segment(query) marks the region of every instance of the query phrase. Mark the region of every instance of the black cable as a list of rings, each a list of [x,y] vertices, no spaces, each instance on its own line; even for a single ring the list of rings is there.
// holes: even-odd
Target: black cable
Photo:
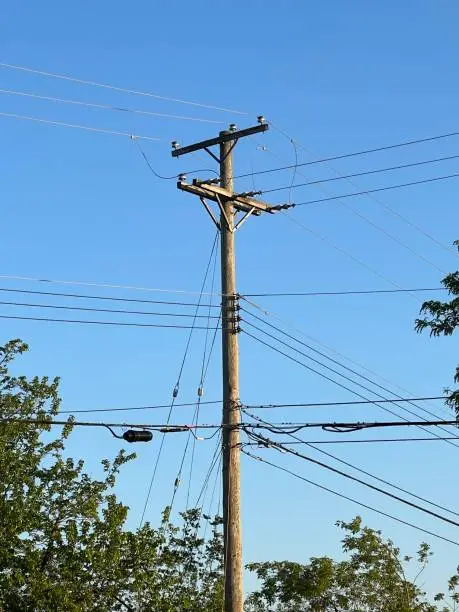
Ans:
[[[321,407],[342,406],[375,404],[386,403],[393,403],[395,400],[397,403],[404,402],[442,400],[446,400],[449,398],[445,396],[434,396],[430,397],[401,398],[396,400],[387,399],[385,400],[370,400],[338,402],[316,402],[287,404],[244,404],[245,408],[252,409],[265,409],[288,408],[298,408]]]
[[[293,138],[289,138],[289,140],[292,145],[294,151],[295,163],[293,170],[289,191],[288,202],[290,204],[292,203],[291,198],[291,194],[294,187],[294,183],[296,176],[298,164],[298,153],[296,144]],[[264,191],[261,192],[264,193]]]
[[[286,332],[262,318],[243,308],[241,310],[247,313],[254,318],[279,333],[305,347],[351,373],[366,381],[382,390],[395,396],[393,400],[387,399],[365,386],[361,387],[368,391],[378,395],[385,403],[389,402],[397,405],[397,400],[401,398],[397,393],[393,392],[389,389],[337,360],[329,356],[325,353],[317,349],[294,336]],[[348,380],[355,382],[344,376],[335,370],[316,360],[301,351],[297,351],[302,355],[337,374]],[[436,418],[440,418],[438,415],[416,404],[412,404],[416,407],[427,414]],[[260,331],[279,342],[284,343],[278,339],[257,327],[253,326]],[[400,408],[411,414],[418,415],[403,407]],[[285,343],[288,346],[293,350],[298,350]],[[354,383],[360,385],[360,383]]]
[[[288,422],[274,423],[269,426],[250,422],[241,422],[236,425],[224,424],[199,424],[195,426],[190,424],[150,423],[134,423],[118,422],[112,423],[89,421],[58,420],[46,417],[34,418],[9,417],[0,419],[0,424],[24,423],[40,426],[62,426],[66,425],[96,427],[120,427],[143,428],[166,433],[185,433],[192,429],[212,429],[216,431],[208,439],[217,435],[219,430],[223,428],[252,429],[264,429],[273,433],[286,433],[295,432],[304,429],[319,428],[331,433],[345,433],[377,428],[416,426],[422,424],[426,426],[449,425],[459,427],[459,421],[455,420],[431,421],[400,421],[330,422],[308,422],[296,423]]]
[[[457,527],[459,527],[459,522],[453,520],[399,496],[350,474],[316,459],[305,455],[287,447],[283,447],[275,442],[256,434],[250,434],[253,436],[261,439],[262,441],[271,443],[273,448],[284,451],[297,457],[324,468],[349,480],[363,485],[370,489],[422,512],[430,516]]]
[[[124,298],[109,296],[89,295],[70,293],[54,292],[16,289],[0,287],[0,291],[5,292],[48,296],[63,297],[68,297],[81,299],[104,300],[134,303],[157,304],[192,307],[197,307],[198,303],[170,301],[143,299]],[[214,308],[219,308],[219,306],[215,304]],[[198,307],[205,307],[205,305],[201,305]]]
[[[414,167],[451,160],[459,158],[459,155],[454,155],[452,156],[448,156],[415,162],[394,166],[363,171],[346,175],[340,175],[333,177],[304,182],[305,183],[295,184],[262,190],[263,194],[274,192],[289,190],[289,194],[292,189],[341,180],[345,180],[369,175],[387,172]]]
[[[207,329],[205,335],[204,346],[199,386],[198,389],[198,397],[194,416],[193,420],[193,424],[197,424],[199,418],[200,408],[202,397],[205,378],[207,370],[206,367],[206,360],[209,330]],[[211,317],[211,309],[213,297],[215,281],[218,250],[218,233],[217,235],[217,248],[215,249],[215,253],[211,284],[209,300],[208,319],[207,325],[210,326],[210,319],[218,317]],[[193,438],[191,456],[186,503],[186,511],[188,508],[194,463],[196,440],[195,435]],[[208,361],[210,361],[211,353],[210,351]],[[213,350],[213,342],[210,349]],[[221,313],[217,319],[220,320]]]
[[[333,156],[296,164],[297,167],[307,166],[322,163],[353,157],[359,156],[382,151],[428,142],[451,137],[458,136],[459,132],[453,132],[449,133],[426,138],[402,142],[391,145],[369,149]],[[294,165],[289,165],[287,166],[280,167],[254,172],[258,175],[287,170],[294,168]],[[237,175],[232,178],[243,178],[251,175],[253,173],[246,173],[244,174]]]
[[[204,503],[205,490],[208,484],[209,480],[217,462],[221,457],[221,435],[217,440],[215,449],[211,459],[210,465],[207,472],[202,486],[200,492],[194,505],[196,507],[198,507],[202,497],[203,503]]]
[[[103,321],[81,320],[60,319],[40,317],[19,316],[7,315],[0,315],[0,319],[38,321],[63,323],[82,324],[117,326],[139,327],[160,328],[193,329],[205,330],[206,326],[189,326],[183,325],[161,324],[136,323],[126,322],[113,322]]]
[[[403,488],[364,469],[358,467],[351,463],[340,458],[335,455],[315,446],[311,443],[306,443],[306,445],[318,452],[319,452],[328,457],[375,480],[393,488],[412,497],[456,516],[459,516],[459,513],[452,510],[428,499]],[[262,419],[243,410],[244,413],[261,422],[270,425],[270,424]],[[290,437],[298,442],[304,442],[304,440],[293,434],[288,434]],[[275,443],[279,444],[281,443],[277,442]],[[290,451],[293,453],[296,451]]]
[[[332,378],[294,358],[286,353],[267,343],[246,331],[242,329],[243,332],[271,349],[276,351],[323,378],[369,402],[369,398],[352,389]],[[267,335],[281,344],[298,353],[347,380],[353,384],[375,395],[379,395],[380,399],[388,399],[373,390],[330,367],[311,357],[286,343],[258,327],[244,321],[259,331]],[[394,412],[385,406],[381,405],[380,407],[387,412],[402,419],[407,422],[408,419]],[[402,406],[399,406],[405,411],[419,418],[424,418],[416,413]],[[393,399],[391,403],[397,406],[397,400]],[[439,435],[429,431],[428,433],[437,437]],[[449,441],[448,443],[457,446],[454,442]],[[442,427],[438,428],[450,433]],[[376,400],[374,405],[379,405]],[[424,429],[421,425],[420,429]],[[428,411],[421,408],[421,410]],[[423,420],[427,422],[428,419]]]
[[[341,291],[307,292],[285,293],[263,293],[253,294],[245,293],[239,295],[243,299],[246,297],[278,297],[327,296],[356,295],[386,294],[401,293],[427,292],[446,291],[446,287],[440,287],[436,288],[424,288],[402,289],[387,289],[365,290]]]
[[[218,173],[213,169],[207,169],[209,168],[203,169],[193,170],[186,172],[184,172],[170,176],[163,176],[156,172],[152,166],[141,146],[137,138],[133,138],[134,143],[138,146],[140,152],[148,167],[155,177],[164,180],[176,180],[180,174],[196,174],[200,173],[209,172],[214,174],[218,177]]]
[[[220,453],[218,463],[216,467],[215,479],[214,482],[210,502],[208,508],[207,516],[211,516],[212,507],[219,476],[221,473],[222,457],[222,453]],[[206,540],[207,531],[209,523],[209,519],[205,519],[206,521],[203,536],[203,540]],[[219,503],[217,506],[217,516],[219,509]],[[204,504],[204,499],[203,502]]]
[[[170,408],[170,404],[164,404],[160,405],[145,406],[135,407],[110,408],[98,409],[90,409],[68,410],[60,410],[59,413],[62,414],[95,413],[104,412],[125,411],[142,410],[152,410],[159,409]],[[196,402],[189,403],[176,403],[174,407],[195,407]],[[213,405],[222,403],[222,400],[216,400],[214,401],[209,401],[201,402],[201,405]]]
[[[173,392],[167,420],[169,424],[176,399],[178,395],[181,378],[186,360],[193,332],[196,329],[195,324],[196,317],[193,321],[188,338],[179,371],[176,383]],[[153,485],[155,479],[165,440],[165,436],[163,434],[150,481],[144,506],[141,517],[140,526],[142,526],[144,518],[149,501]],[[206,268],[205,273],[198,300],[198,304],[195,310],[195,317],[197,316],[209,270],[213,256],[217,244],[218,234],[218,230],[213,241],[210,256]]]
[[[400,184],[383,187],[357,192],[350,193],[307,201],[294,204],[296,207],[318,203],[321,203],[341,199],[369,194],[379,192],[403,188],[423,184],[445,180],[459,177],[459,173],[456,173],[447,175]]]
[[[263,458],[248,452],[242,449],[243,453],[251,458],[262,462],[312,485],[331,493],[341,498],[354,503],[364,508],[375,512],[381,515],[391,519],[429,535],[455,545],[459,546],[459,543],[418,526],[412,523],[405,521],[383,511],[373,507],[327,487],[310,480],[286,468],[277,465]]]
[[[206,319],[218,319],[219,317],[215,315],[196,315],[189,313],[174,313],[166,312],[166,313],[146,311],[140,311],[120,309],[107,309],[87,307],[82,307],[62,305],[54,305],[5,301],[0,301],[0,305],[8,305],[20,307],[46,308],[51,309],[72,310],[90,312],[125,314],[153,316],[182,317],[197,319],[197,318]]]
[[[296,441],[282,440],[277,442],[283,445],[291,445],[314,444],[318,445],[339,444],[357,444],[364,443],[369,444],[374,443],[411,442],[430,441],[430,442],[448,439],[459,440],[459,436],[449,436],[451,437],[429,438],[387,438],[383,439],[379,438],[375,439],[355,440],[306,440]],[[258,443],[254,442],[252,443],[246,443],[242,446],[266,446]]]

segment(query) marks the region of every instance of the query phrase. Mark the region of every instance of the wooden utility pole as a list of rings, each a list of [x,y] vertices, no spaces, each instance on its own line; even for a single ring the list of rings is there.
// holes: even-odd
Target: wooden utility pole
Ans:
[[[239,432],[240,420],[238,335],[239,331],[239,312],[235,265],[235,232],[250,215],[258,216],[264,212],[273,213],[289,205],[271,206],[252,197],[258,193],[235,194],[233,188],[233,149],[239,139],[269,129],[263,118],[259,117],[257,126],[238,131],[233,124],[228,131],[223,131],[215,138],[184,147],[172,142],[174,157],[204,149],[220,164],[220,178],[206,181],[193,180],[192,184],[187,183],[185,175],[180,175],[177,188],[197,195],[220,232],[221,236],[222,338],[223,396],[222,442],[223,468],[224,573],[225,582],[224,589],[225,612],[243,612],[243,573],[240,498],[240,459]],[[219,220],[207,200],[217,203],[220,212]],[[211,146],[219,146],[219,157],[210,150]],[[240,219],[236,218],[238,213],[242,213]]]
[[[225,596],[225,612],[243,612],[242,543],[240,505],[240,464],[239,431],[237,427],[240,421],[239,392],[239,353],[238,342],[237,301],[234,238],[234,224],[235,212],[231,200],[227,200],[222,203],[223,209],[220,216],[221,246],[221,277],[222,311],[223,417],[222,422],[224,426],[222,433],[223,451],[222,462],[223,474],[223,518],[225,529],[224,538]],[[233,142],[221,142],[220,147],[220,185],[232,194],[233,190],[232,153]],[[219,136],[226,135],[222,131]]]

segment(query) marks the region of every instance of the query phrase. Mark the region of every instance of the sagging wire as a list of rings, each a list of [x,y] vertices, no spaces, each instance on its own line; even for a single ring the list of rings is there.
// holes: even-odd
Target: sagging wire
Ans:
[[[202,298],[210,267],[217,244],[218,236],[218,232],[216,232],[212,245],[210,256],[208,260],[202,285],[198,300],[198,304],[195,310],[195,317],[189,333],[187,342],[178,375],[176,383],[173,390],[171,403],[167,419],[167,423],[169,423],[173,411],[174,405],[179,393],[180,382],[188,353],[195,324]],[[140,521],[140,527],[142,526],[152,490],[164,444],[165,438],[163,435],[149,485],[145,502]]]

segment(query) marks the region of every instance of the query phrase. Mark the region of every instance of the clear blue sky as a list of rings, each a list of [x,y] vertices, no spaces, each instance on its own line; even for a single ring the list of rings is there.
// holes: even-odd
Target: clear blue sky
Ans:
[[[218,120],[224,124],[172,120],[86,108],[0,94],[0,111],[157,137],[162,140],[142,144],[156,171],[168,175],[191,168],[214,167],[204,153],[173,161],[169,141],[191,142],[211,136],[231,120],[248,127],[260,112],[296,141],[299,161],[457,131],[458,78],[457,2],[260,2],[126,3],[94,1],[3,4],[0,61],[249,113],[237,115],[82,85],[1,68],[1,88],[85,101]],[[158,181],[148,170],[133,142],[124,137],[93,133],[1,117],[2,264],[0,274],[199,291],[214,232],[198,201],[176,191],[174,181]],[[457,238],[457,179],[377,194],[377,201],[363,197],[299,208],[292,215],[327,240],[322,241],[280,216],[250,220],[238,234],[238,280],[241,293],[392,288],[391,284],[331,246],[336,245],[401,287],[436,287],[444,272],[455,269],[456,257],[380,205],[388,205],[446,246]],[[28,374],[61,375],[64,409],[104,408],[168,403],[185,347],[187,331],[57,324],[6,320],[1,321],[1,341],[21,336],[32,348],[19,367]],[[451,380],[456,361],[456,338],[434,340],[414,334],[413,323],[424,295],[259,299],[261,304],[319,341],[417,395],[438,395]],[[296,559],[339,554],[339,534],[332,523],[361,514],[369,525],[382,529],[410,554],[424,536],[243,457],[243,504],[245,560]],[[329,446],[326,450],[448,507],[457,507],[458,495],[454,480],[458,449],[443,442]],[[246,403],[349,400],[352,396],[243,336],[241,340],[241,398]],[[299,170],[297,182],[457,154],[458,137]],[[261,451],[266,458],[402,518],[457,540],[457,530],[302,462],[270,451]],[[237,147],[237,173],[294,163],[293,145],[278,129],[265,136],[246,140]],[[118,488],[121,499],[131,507],[130,525],[138,524],[159,439],[137,449],[139,458],[123,471]],[[458,163],[452,161],[323,186],[333,195],[458,172]],[[146,518],[155,524],[169,499],[186,436],[169,437]],[[84,456],[93,474],[101,458],[114,455],[121,444],[99,431],[78,430],[73,436],[69,451]],[[269,412],[272,420],[374,419],[389,416],[376,407]],[[203,332],[196,332],[185,368],[179,400],[195,401],[203,347]],[[457,564],[457,547],[429,538],[438,556],[427,577],[427,588],[435,590]],[[284,172],[239,181],[239,190],[287,185],[292,174]],[[215,443],[199,442],[192,491],[197,495]],[[105,419],[161,422],[167,411],[104,414]],[[213,356],[204,398],[220,398],[219,354]],[[143,292],[71,287],[71,291],[145,299],[159,296]],[[0,314],[65,317],[65,313],[1,305]],[[66,290],[70,287],[1,279],[2,288]],[[324,192],[311,187],[293,191],[296,202],[323,197]],[[219,407],[202,407],[202,421],[218,422]],[[97,315],[86,318],[146,322],[147,317]],[[173,421],[189,422],[190,409],[177,408]],[[186,478],[175,503],[177,511],[185,506]],[[57,303],[51,299],[23,296],[18,301]],[[348,208],[366,216],[379,230]],[[282,191],[271,200],[282,202]]]

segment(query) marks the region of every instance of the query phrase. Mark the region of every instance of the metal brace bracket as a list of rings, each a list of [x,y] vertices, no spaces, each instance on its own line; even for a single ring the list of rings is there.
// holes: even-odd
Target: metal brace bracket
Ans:
[[[228,227],[229,231],[234,232],[235,228],[231,226],[231,225],[225,210],[220,198],[218,194],[216,194],[216,199],[219,206],[221,212],[227,224],[227,229]]]
[[[221,226],[219,222],[216,218],[212,210],[208,204],[207,203],[204,197],[201,196],[200,199],[206,210],[214,223],[219,231],[221,230]]]
[[[242,216],[237,223],[234,228],[235,231],[239,229],[242,224],[248,219],[255,210],[255,208],[253,207]]]
[[[204,147],[204,149],[216,162],[220,164],[221,162],[220,158],[215,155],[208,147]]]
[[[225,155],[221,161],[221,162],[225,161],[227,157],[231,154],[238,141],[238,139],[235,139],[231,144],[228,150]]]

